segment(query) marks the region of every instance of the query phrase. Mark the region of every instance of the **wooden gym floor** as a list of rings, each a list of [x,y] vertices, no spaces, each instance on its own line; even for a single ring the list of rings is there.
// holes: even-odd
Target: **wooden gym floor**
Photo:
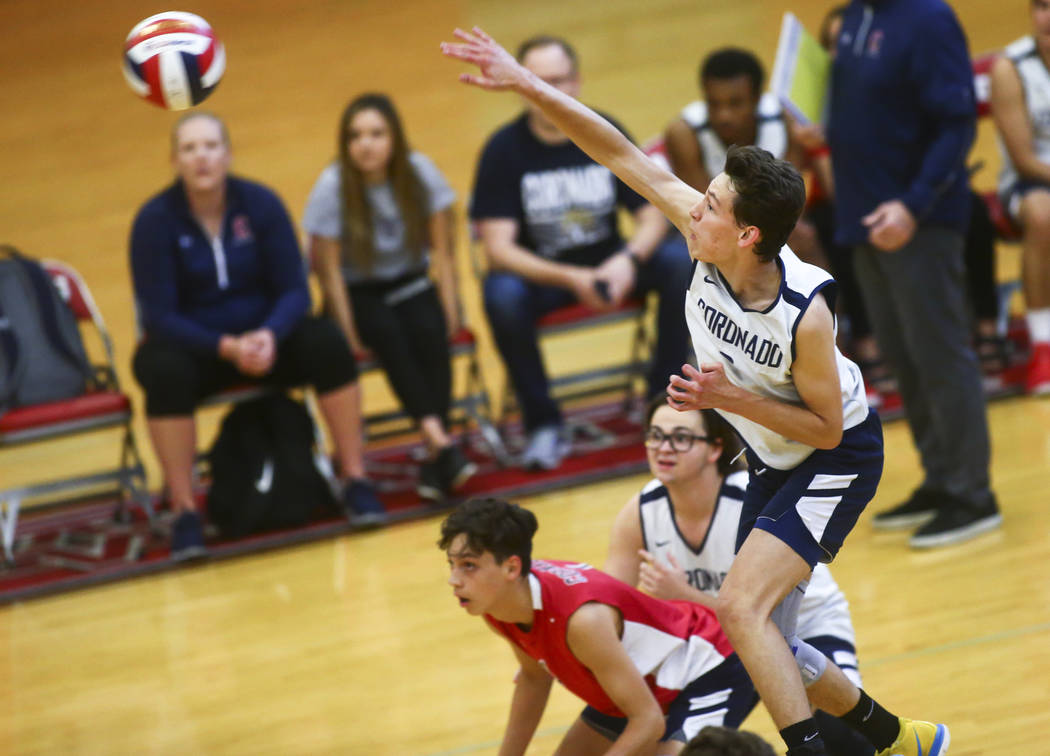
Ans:
[[[0,754],[495,754],[509,701],[513,663],[505,646],[452,601],[433,520],[0,609]],[[469,190],[476,155],[486,135],[519,107],[512,95],[485,95],[456,84],[457,65],[439,58],[436,45],[457,25],[480,24],[510,46],[540,30],[562,34],[576,43],[581,53],[585,100],[616,115],[640,140],[657,132],[695,93],[695,69],[705,53],[726,43],[750,47],[770,66],[781,15],[789,7],[815,30],[826,5],[815,1],[704,0],[509,3],[492,0],[354,0],[295,3],[203,0],[190,9],[209,19],[228,48],[227,76],[208,104],[230,123],[238,171],[276,187],[298,220],[312,182],[333,153],[337,117],[348,98],[363,90],[389,91],[400,105],[411,141],[441,166],[463,200]],[[1045,576],[1050,546],[1044,510],[1050,486],[1050,401],[1015,399],[990,406],[994,482],[1006,519],[1004,529],[964,545],[924,554],[908,550],[905,535],[874,534],[866,513],[833,569],[853,608],[866,687],[895,711],[952,724],[954,756],[1042,755],[1050,751],[1050,583]],[[167,134],[173,116],[136,100],[119,75],[122,38],[137,20],[160,9],[125,0],[75,4],[43,0],[3,0],[0,11],[6,42],[0,51],[4,115],[0,122],[0,236],[32,255],[65,259],[84,273],[113,332],[123,381],[133,389],[128,365],[135,342],[125,243],[130,221],[141,202],[168,181]],[[611,516],[645,479],[638,477],[528,500],[540,518],[537,554],[602,563]],[[90,440],[1,453],[0,484],[4,487],[66,467],[109,464],[115,453],[106,442]],[[955,3],[975,52],[999,47],[1027,30],[1026,4]],[[916,459],[904,424],[887,426],[888,469],[872,511],[898,502],[919,480]],[[530,753],[549,753],[581,707],[570,695],[557,690]],[[976,183],[990,187],[998,161],[989,124],[983,124],[974,156],[987,162]],[[467,312],[488,344],[463,244],[461,266]],[[748,725],[773,739],[769,718],[759,709]],[[365,384],[368,405],[384,400],[381,382]],[[575,359],[598,359],[604,345],[595,343]],[[494,383],[500,370],[490,351],[484,367]],[[1017,253],[1003,249],[1007,266]]]

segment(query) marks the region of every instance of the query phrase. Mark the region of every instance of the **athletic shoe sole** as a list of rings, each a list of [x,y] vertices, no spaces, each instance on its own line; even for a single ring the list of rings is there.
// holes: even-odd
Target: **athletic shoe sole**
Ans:
[[[420,498],[432,501],[439,501],[444,500],[445,496],[441,489],[433,486],[422,484],[417,485],[417,493],[420,497]]]
[[[472,477],[478,472],[478,466],[472,462],[467,462],[457,473],[451,482],[451,488],[454,490],[461,487]]]
[[[976,521],[964,527],[936,534],[922,535],[914,535],[909,542],[914,549],[931,548],[963,542],[986,532],[999,528],[1002,523],[1002,514],[996,514]]]
[[[369,513],[353,514],[348,517],[350,525],[356,529],[362,530],[376,528],[386,524],[389,515],[385,512],[367,512]]]
[[[872,520],[872,527],[879,530],[897,530],[920,527],[930,521],[936,515],[936,511],[930,509],[930,511],[888,516],[875,515]]]
[[[171,551],[170,557],[173,562],[185,562],[206,557],[208,553],[207,548],[201,545],[195,545]]]

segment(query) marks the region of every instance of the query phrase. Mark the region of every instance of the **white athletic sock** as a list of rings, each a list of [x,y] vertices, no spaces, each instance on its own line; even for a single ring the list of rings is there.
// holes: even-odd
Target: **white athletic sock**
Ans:
[[[1043,308],[1036,310],[1029,310],[1026,314],[1026,321],[1030,339],[1033,344],[1038,343],[1050,343],[1050,308]]]

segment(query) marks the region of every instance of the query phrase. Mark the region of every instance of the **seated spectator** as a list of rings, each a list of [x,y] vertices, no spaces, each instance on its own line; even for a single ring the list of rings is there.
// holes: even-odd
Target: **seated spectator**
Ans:
[[[538,344],[536,321],[550,311],[579,302],[598,311],[620,305],[627,297],[655,291],[659,294],[656,347],[648,373],[648,394],[662,393],[670,375],[680,369],[688,354],[688,336],[681,308],[691,263],[682,240],[667,236],[668,226],[660,212],[573,144],[539,109],[527,102],[525,112],[495,133],[484,147],[478,168],[470,212],[491,269],[483,284],[484,303],[494,338],[517,396],[529,438],[521,463],[528,469],[554,469],[569,451],[559,407],[550,395],[549,383]],[[522,44],[517,55],[526,68],[574,98],[581,89],[576,51],[563,39],[540,35]],[[618,229],[617,207],[629,209],[635,220],[634,233],[625,244]]]
[[[226,127],[217,116],[199,111],[179,118],[172,131],[172,158],[176,182],[146,202],[136,216],[131,233],[130,253],[133,284],[144,337],[134,356],[134,372],[146,395],[147,423],[177,517],[173,525],[171,554],[176,561],[205,554],[201,522],[192,488],[192,472],[196,449],[194,409],[202,398],[234,383],[258,382],[283,386],[313,385],[346,482],[343,500],[350,522],[361,526],[379,524],[385,517],[384,509],[365,477],[356,366],[345,341],[331,322],[306,316],[310,304],[303,265],[293,226],[278,196],[262,185],[230,175],[231,147]]]
[[[1029,3],[1033,32],[1007,46],[1004,55],[995,62],[991,74],[991,98],[992,112],[1001,140],[1003,162],[998,189],[1004,206],[1023,232],[1022,251],[1023,291],[1027,310],[1026,321],[1032,346],[1025,387],[1030,394],[1050,394],[1050,74],[1047,69],[1050,59],[1050,3],[1041,0]]]
[[[473,475],[477,467],[465,458],[446,431],[451,397],[451,362],[448,339],[460,326],[454,255],[453,191],[438,168],[424,154],[410,150],[398,114],[391,100],[383,94],[363,94],[348,104],[339,123],[338,158],[324,169],[313,188],[303,220],[309,236],[310,257],[318,272],[329,313],[355,352],[367,347],[376,355],[403,407],[418,424],[428,450],[428,461],[422,466],[418,489],[422,497],[439,501]],[[438,290],[427,273],[432,267]]]
[[[711,178],[723,170],[727,148],[733,144],[758,146],[802,169],[817,156],[826,156],[827,150],[821,141],[805,143],[808,131],[797,128],[798,124],[783,108],[775,95],[762,91],[766,74],[758,58],[751,51],[735,48],[723,48],[710,53],[701,64],[699,78],[702,99],[688,104],[666,130],[665,141],[669,159],[676,175],[699,191],[706,191]],[[849,349],[866,375],[879,364],[879,354],[850,265],[850,251],[833,244],[830,182],[820,171],[820,162],[815,165],[817,179],[811,188],[807,211],[788,240],[789,245],[802,259],[830,270],[840,284],[840,301],[850,325]],[[819,197],[814,198],[814,185]]]
[[[707,726],[688,742],[678,756],[776,756],[774,749],[769,743],[754,733],[743,730],[738,730],[717,726]]]
[[[748,474],[733,465],[741,447],[734,430],[713,409],[675,411],[663,397],[656,397],[648,407],[646,422],[646,451],[652,479],[624,505],[614,523],[604,572],[661,599],[695,602],[713,608],[721,585],[732,563]],[[824,563],[815,565],[799,609],[796,635],[819,652],[835,662],[855,686],[860,686],[853,627],[847,600]],[[873,754],[873,747],[838,718],[819,710],[815,714],[829,756],[863,756]]]

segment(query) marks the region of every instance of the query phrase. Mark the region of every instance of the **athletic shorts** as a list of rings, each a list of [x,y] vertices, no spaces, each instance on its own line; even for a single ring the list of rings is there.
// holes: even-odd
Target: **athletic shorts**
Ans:
[[[753,527],[767,531],[788,545],[811,566],[819,562],[831,562],[867,504],[874,496],[882,473],[884,457],[882,429],[878,415],[871,409],[865,421],[845,431],[839,445],[831,450],[816,449],[807,459],[791,470],[779,470],[766,465],[748,448],[749,481],[744,497],[736,547],[738,551]]]
[[[1035,190],[1042,190],[1050,192],[1050,183],[1023,179],[1018,179],[1004,191],[1000,193],[1000,202],[1012,221],[1020,226],[1020,211],[1021,201],[1028,192]]]
[[[757,697],[744,667],[735,654],[731,654],[717,667],[688,684],[669,705],[665,719],[666,727],[661,742],[671,740],[686,743],[706,726],[722,726],[737,729],[753,707]],[[627,726],[627,719],[602,713],[588,705],[581,713],[581,719],[594,730],[612,742],[619,737]]]

